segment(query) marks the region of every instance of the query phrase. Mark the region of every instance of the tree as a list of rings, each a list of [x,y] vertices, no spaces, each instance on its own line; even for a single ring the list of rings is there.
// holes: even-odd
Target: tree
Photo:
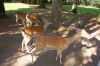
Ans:
[[[52,22],[56,24],[60,24],[62,21],[62,0],[52,0]]]
[[[4,4],[4,0],[0,0],[0,16],[4,16],[5,14],[5,9]]]

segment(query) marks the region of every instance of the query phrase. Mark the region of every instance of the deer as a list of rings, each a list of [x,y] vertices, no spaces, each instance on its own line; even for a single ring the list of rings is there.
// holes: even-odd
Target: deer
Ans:
[[[31,28],[33,25],[33,24],[36,25],[38,25],[38,23],[42,24],[44,22],[43,19],[42,15],[33,13],[28,13],[26,16],[27,23]],[[35,23],[36,24],[34,24],[34,23]]]
[[[30,40],[31,38],[31,36],[24,31],[25,30],[20,28],[20,32],[21,32],[23,38],[22,43],[22,51],[24,51],[24,44],[27,52],[28,54],[29,52],[29,50],[27,44]]]
[[[26,27],[28,26],[33,23],[33,22],[37,24],[39,24],[34,20],[39,20],[41,24],[42,22],[43,24],[43,20],[41,15],[37,14],[26,13],[20,12],[16,12],[15,14],[17,26],[19,25],[18,21],[20,20],[18,19],[21,19],[25,28]],[[29,25],[28,25],[28,24],[29,24]]]
[[[45,48],[47,50],[57,50],[57,53],[56,60],[58,60],[58,55],[60,59],[59,63],[62,64],[62,52],[69,47],[69,45],[76,41],[80,38],[82,37],[77,33],[76,34],[70,37],[66,37],[68,38],[60,36],[47,35],[41,34],[43,35],[36,36],[32,38],[31,39],[28,43],[29,44],[34,45],[35,43],[36,50],[32,51],[31,54],[32,52],[35,57],[38,53],[44,52]],[[34,40],[34,39],[35,39],[36,40]],[[33,41],[33,44],[32,42]],[[33,40],[32,40],[32,39],[33,39]]]
[[[19,26],[19,22],[18,24],[19,19],[21,19],[24,26],[25,28],[26,26],[26,13],[21,12],[17,12],[15,13],[16,21],[17,26]]]
[[[49,24],[52,24],[48,22],[43,22],[45,23],[37,26],[30,27],[26,27],[26,28],[20,30],[23,37],[22,44],[22,52],[23,50],[23,46],[25,45],[27,52],[30,53],[28,48],[27,45],[27,44],[32,37],[33,36],[41,34],[44,30],[45,31]]]
[[[70,28],[69,26],[69,33],[70,31],[70,30],[74,29],[77,33],[74,35],[70,37],[55,36],[51,35],[47,35],[41,34],[37,36],[36,34],[36,36],[32,36],[32,37],[27,44],[28,45],[33,45],[34,47],[34,44],[36,49],[32,51],[30,51],[31,54],[32,52],[35,57],[38,53],[44,52],[46,50],[52,50],[50,49],[55,50],[57,50],[56,62],[57,61],[59,56],[60,60],[59,63],[62,64],[62,52],[70,46],[68,45],[72,45],[71,44],[79,39],[84,38],[83,34],[84,32],[83,31],[85,30],[80,29],[82,30],[76,29],[71,26]],[[27,35],[29,34],[24,33]]]

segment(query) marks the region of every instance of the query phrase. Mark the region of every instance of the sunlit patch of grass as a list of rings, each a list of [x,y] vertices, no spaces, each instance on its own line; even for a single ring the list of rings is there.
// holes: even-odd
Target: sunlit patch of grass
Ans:
[[[17,4],[19,3],[4,3],[5,7],[5,9],[6,11],[11,10],[18,10],[20,8],[29,8],[29,5],[21,3]]]
[[[44,10],[36,7],[40,6],[38,5],[33,5],[21,3],[4,3],[5,7],[6,13],[12,13],[18,11],[28,13],[32,13],[33,12],[37,13],[44,12]]]
[[[4,40],[0,40],[0,52],[4,51],[5,49],[8,45],[7,46],[8,43]]]
[[[38,11],[34,8],[37,6],[28,5],[30,4],[18,3],[4,3],[5,8],[6,12],[11,12],[9,13],[18,11],[27,13],[28,11],[28,13],[31,12],[36,12]]]
[[[96,15],[100,14],[100,8],[98,8],[90,6],[84,6],[80,5],[78,8],[78,9],[80,13],[89,15],[94,16],[98,16]]]
[[[79,7],[87,8],[98,9],[99,9],[99,8],[91,6],[87,6],[79,5]]]
[[[85,6],[79,5],[78,8],[78,15],[82,14],[93,15],[98,15],[100,12],[100,8],[98,8],[90,6]],[[64,11],[68,11],[71,12],[71,7],[73,6],[69,5],[64,5],[63,8]]]

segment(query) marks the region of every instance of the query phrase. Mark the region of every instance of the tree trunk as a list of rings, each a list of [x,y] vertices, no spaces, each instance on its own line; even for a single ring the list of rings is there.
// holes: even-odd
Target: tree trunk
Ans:
[[[0,16],[1,16],[5,15],[5,9],[4,4],[4,0],[0,0]]]
[[[52,22],[56,24],[60,24],[62,21],[62,0],[52,0]]]

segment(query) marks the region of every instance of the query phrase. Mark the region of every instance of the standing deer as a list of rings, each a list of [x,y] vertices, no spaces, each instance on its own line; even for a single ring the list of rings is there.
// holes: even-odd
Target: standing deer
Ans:
[[[25,28],[26,26],[26,13],[20,12],[16,12],[15,14],[17,26],[19,26],[19,22],[18,24],[19,19],[21,19],[24,26]]]
[[[35,42],[34,42],[33,42],[33,45],[34,45],[34,44],[35,43],[36,50],[34,50],[33,54],[37,54],[39,52],[43,52],[45,49],[50,50],[48,49],[52,50],[50,49],[57,50],[57,54],[56,59],[57,60],[59,55],[60,59],[60,63],[62,64],[62,58],[61,60],[62,56],[62,52],[67,48],[68,48],[69,45],[74,42],[78,40],[81,36],[79,34],[75,34],[75,35],[71,37],[66,37],[68,38],[60,36],[46,35],[41,35],[36,37],[35,36]],[[34,40],[33,38],[29,41],[28,44],[32,43],[31,40],[32,42],[32,40],[33,39],[33,41],[34,41]]]
[[[27,27],[23,29],[21,29],[21,33],[23,37],[22,46],[22,52],[23,50],[23,46],[25,45],[27,51],[29,54],[29,51],[27,45],[27,44],[32,37],[33,36],[41,34],[44,30],[45,32],[45,30],[50,23],[46,22],[43,22],[45,23],[37,26],[29,27]]]
[[[33,41],[33,46],[35,44],[36,50],[35,49],[33,53],[36,56],[38,52],[43,52],[45,49],[49,50],[50,49],[51,50],[51,49],[57,50],[57,56],[56,56],[56,60],[57,60],[58,56],[60,57],[60,62],[62,64],[62,59],[61,58],[62,58],[62,53],[65,49],[68,48],[69,45],[72,43],[78,40],[78,39],[80,39],[80,38],[84,38],[83,34],[84,34],[84,30],[83,29],[80,29],[80,30],[79,29],[76,29],[77,33],[76,34],[70,37],[65,38],[65,37],[62,37],[62,36],[42,35],[35,37],[35,40],[34,40],[34,38],[31,39],[28,43],[29,45],[31,43],[32,44],[32,41]],[[90,36],[86,38],[90,38]],[[70,28],[70,29],[73,29],[73,28]],[[89,35],[89,34],[88,34]],[[32,40],[33,39],[33,40]],[[34,42],[35,41],[35,42]]]
[[[28,23],[29,27],[33,27],[31,26],[41,24],[45,21],[43,21],[43,17],[41,15],[37,14],[30,13],[26,15],[27,25]]]
[[[41,15],[37,14],[27,13],[28,14],[21,12],[17,12],[15,13],[17,26],[19,25],[18,21],[20,20],[18,19],[21,19],[25,28],[26,27],[27,27],[29,23],[29,27],[30,26],[34,23],[37,24],[42,23],[41,24],[43,23],[43,19]],[[40,22],[37,23],[36,20]]]

